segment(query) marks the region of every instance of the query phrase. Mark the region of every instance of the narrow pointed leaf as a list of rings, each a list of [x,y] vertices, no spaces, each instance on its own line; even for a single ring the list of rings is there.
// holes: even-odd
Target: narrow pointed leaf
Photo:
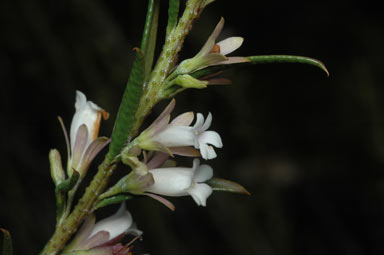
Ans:
[[[60,191],[67,192],[71,190],[76,184],[80,176],[79,172],[73,169],[73,172],[71,177],[62,182],[58,185],[56,187],[56,192]]]
[[[120,203],[124,201],[129,200],[133,198],[133,195],[128,194],[126,193],[122,193],[124,194],[119,194],[114,196],[108,197],[103,199],[98,202],[95,208],[95,210],[100,208],[103,207],[114,204]]]
[[[159,14],[160,0],[149,0],[147,13],[145,25],[142,37],[141,48],[144,55],[145,61],[145,79],[146,81],[152,69],[153,62],[156,43],[157,32],[158,28],[158,22]]]
[[[180,0],[169,0],[168,17],[168,23],[166,31],[166,39],[170,33],[177,23],[179,10]]]
[[[3,233],[3,242],[2,255],[12,255],[13,253],[12,241],[10,233],[6,230],[2,228],[0,228],[0,232],[1,230]]]
[[[220,191],[222,191],[236,193],[248,195],[250,195],[250,193],[241,185],[235,182],[219,178],[213,178],[209,180],[206,183],[211,186],[213,190]]]
[[[130,134],[134,123],[134,119],[139,103],[143,91],[144,77],[144,57],[142,53],[139,49],[136,49],[136,55],[130,75],[123,96],[119,109],[114,127],[111,138],[111,141],[107,158],[109,161],[113,161],[116,156],[120,153],[123,146],[125,144],[131,139]]]
[[[258,56],[250,56],[248,57],[250,60],[252,64],[274,63],[297,63],[308,64],[317,67],[321,69],[329,76],[329,73],[327,69],[324,64],[320,61],[312,58],[300,56],[284,55],[262,55]]]
[[[237,63],[225,65],[218,65],[210,66],[206,68],[193,72],[191,76],[198,79],[208,75],[214,74],[225,70],[232,67],[239,67],[251,64],[256,64],[279,63],[299,63],[311,65],[319,68],[325,72],[329,77],[329,73],[327,69],[324,64],[320,61],[312,58],[299,56],[283,55],[263,55],[259,56],[253,56],[247,57],[251,62]]]

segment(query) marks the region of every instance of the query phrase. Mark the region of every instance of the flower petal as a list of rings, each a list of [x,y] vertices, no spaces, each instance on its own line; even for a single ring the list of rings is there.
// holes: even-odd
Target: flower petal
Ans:
[[[221,18],[219,22],[216,26],[214,30],[200,51],[197,55],[205,55],[209,53],[211,51],[215,44],[216,38],[218,37],[222,30],[224,25],[224,18]]]
[[[212,122],[212,114],[209,112],[207,117],[203,125],[200,130],[200,132],[203,131],[207,130],[210,126]]]
[[[204,123],[204,118],[202,114],[201,113],[197,113],[196,120],[196,121],[193,127],[196,130],[200,130]]]
[[[150,126],[148,129],[152,129],[156,128],[156,130],[159,128],[163,128],[168,124],[169,120],[169,116],[170,114],[173,110],[175,106],[177,100],[173,99],[171,101],[163,111]],[[168,120],[165,124],[165,121],[163,120],[167,119],[167,115],[168,116]]]
[[[169,158],[169,154],[167,153],[162,152],[158,152],[149,160],[150,161],[146,164],[149,170],[161,167],[162,164]]]
[[[174,119],[172,121],[170,124],[170,125],[179,126],[189,126],[192,122],[194,118],[194,113],[192,112],[187,112],[178,116]]]
[[[192,157],[199,157],[201,156],[200,151],[195,149],[196,148],[186,146],[184,147],[172,147],[168,148],[172,151],[173,154],[178,155]]]
[[[190,168],[180,167],[174,167],[170,168],[159,168],[150,170],[150,173],[152,173],[155,183],[147,188],[146,191],[149,192],[161,195],[170,196],[182,196],[186,195],[186,190],[189,189],[192,183],[193,174],[194,170]]]
[[[222,55],[226,55],[234,51],[239,48],[242,44],[244,40],[242,37],[230,37],[217,43],[218,46],[220,46],[220,52]]]
[[[211,144],[218,148],[222,148],[223,146],[223,144],[220,136],[217,132],[213,131],[206,131],[198,135],[198,140],[200,144],[204,143],[205,144]]]
[[[80,245],[77,249],[78,250],[87,250],[91,248],[99,246],[103,244],[109,240],[110,239],[110,235],[108,231],[102,230],[104,231],[99,231],[83,242]]]
[[[197,205],[206,206],[206,201],[208,197],[212,194],[212,188],[208,185],[204,183],[197,183],[194,185],[188,191],[188,192],[192,197],[197,204]]]
[[[72,251],[77,249],[89,236],[91,233],[95,223],[96,219],[94,215],[92,213],[85,221],[78,232],[75,237],[72,241],[65,249],[66,252]]]
[[[201,143],[200,146],[200,152],[203,158],[207,160],[212,159],[217,157],[217,155],[213,147],[208,145],[204,143]]]
[[[196,171],[195,171],[193,179],[196,183],[203,182],[204,182],[212,178],[213,176],[213,169],[209,165],[203,164],[205,165],[200,165]]]
[[[171,202],[164,198],[155,194],[150,193],[146,193],[144,194],[158,201],[167,207],[172,211],[176,210],[175,209],[175,207]]]
[[[81,164],[79,168],[80,173],[84,175],[93,159],[94,159],[99,152],[107,145],[108,145],[110,141],[111,140],[106,137],[100,137],[96,139],[87,147],[87,148],[81,161]]]
[[[245,57],[235,56],[233,57],[228,57],[227,60],[221,61],[223,62],[218,62],[214,64],[211,65],[225,65],[236,64],[241,63],[250,62],[249,58]]]
[[[82,124],[78,129],[76,135],[76,137],[74,141],[74,147],[72,147],[72,165],[71,167],[77,169],[75,170],[79,171],[78,167],[78,163],[79,163],[84,153],[88,140],[88,129],[86,125]]]
[[[96,223],[91,234],[91,236],[95,234],[100,231],[108,231],[110,235],[109,239],[112,239],[119,235],[123,233],[126,233],[131,226],[133,221],[132,218],[131,214],[126,210],[124,202],[119,209],[115,214]]]

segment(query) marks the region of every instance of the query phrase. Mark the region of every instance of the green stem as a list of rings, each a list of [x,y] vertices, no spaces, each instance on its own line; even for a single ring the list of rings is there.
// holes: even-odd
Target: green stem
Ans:
[[[107,184],[109,178],[112,174],[115,168],[115,164],[111,164],[108,160],[104,160],[104,162],[100,165],[97,173],[89,186],[86,190],[82,198],[81,198],[71,214],[57,227],[53,235],[46,245],[40,255],[54,255],[59,253],[64,247],[66,243],[70,238],[74,234],[85,217],[87,217],[91,212],[92,207],[94,203],[97,199],[99,195],[103,192]]]
[[[170,31],[166,39],[162,51],[146,86],[137,111],[136,116],[137,121],[132,129],[137,133],[142,122],[156,104],[163,99],[163,95],[161,94],[161,90],[168,75],[176,63],[178,54],[180,51],[185,38],[191,29],[193,23],[200,15],[206,5],[211,1],[203,0],[190,0],[186,3],[186,7],[176,27]]]
[[[199,16],[206,5],[212,1],[209,0],[190,0],[186,3],[186,7],[177,25],[169,34],[163,47],[163,50],[155,67],[146,86],[135,115],[135,120],[129,133],[130,137],[134,137],[137,133],[144,119],[150,112],[154,105],[162,99],[162,95],[159,95],[162,86],[167,76],[176,63],[177,55],[181,49],[184,39],[189,32],[193,23]],[[107,183],[115,168],[118,160],[114,157],[112,158],[107,156],[103,162],[99,167],[98,171],[91,183],[78,203],[71,214],[56,228],[55,232],[40,254],[43,255],[57,255],[64,248],[66,243],[76,231],[85,218],[91,213],[93,207],[97,201],[99,195],[105,190]]]

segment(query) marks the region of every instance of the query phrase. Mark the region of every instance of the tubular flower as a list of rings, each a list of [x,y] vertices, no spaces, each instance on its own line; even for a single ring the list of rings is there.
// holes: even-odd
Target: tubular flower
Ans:
[[[87,101],[86,97],[81,91],[76,91],[76,100],[75,107],[76,111],[73,117],[70,130],[70,135],[68,140],[68,135],[60,118],[63,128],[67,143],[68,157],[69,158],[67,168],[68,175],[72,176],[73,169],[79,172],[80,176],[84,176],[91,162],[98,153],[109,143],[109,139],[105,137],[98,137],[99,128],[102,116],[106,120],[109,116],[109,114],[91,101]]]
[[[207,165],[200,165],[198,159],[194,159],[192,168],[181,167],[159,168],[149,170],[154,179],[154,184],[146,188],[146,192],[167,196],[177,197],[190,195],[199,206],[206,206],[206,200],[212,193],[212,188],[208,184],[202,183],[212,178],[213,174],[213,169]]]
[[[89,254],[96,255],[126,255],[131,254],[131,249],[130,244],[122,245],[120,242],[126,234],[132,234],[138,236],[142,236],[142,231],[138,230],[133,222],[131,214],[126,209],[123,203],[119,210],[113,215],[100,221],[95,224],[95,216],[91,215],[85,222],[73,240],[64,250],[63,255]]]
[[[209,113],[205,121],[202,114],[198,112],[195,124],[191,126],[194,116],[193,112],[188,112],[180,115],[169,123],[171,113],[175,105],[175,101],[174,98],[171,102],[150,127],[141,133],[137,140],[139,146],[143,149],[167,152],[171,154],[175,154],[187,156],[199,156],[199,152],[204,159],[212,159],[217,156],[212,145],[218,148],[223,146],[220,135],[217,132],[208,130],[212,121],[212,115]]]
[[[193,72],[209,66],[216,65],[234,64],[235,63],[249,62],[249,59],[245,57],[226,57],[226,55],[231,53],[237,49],[241,46],[244,40],[242,37],[230,37],[217,43],[216,44],[216,40],[223,28],[224,24],[224,20],[222,17],[221,19],[208,39],[202,48],[196,56],[190,59],[187,59],[180,63],[175,72],[178,74],[185,74]]]

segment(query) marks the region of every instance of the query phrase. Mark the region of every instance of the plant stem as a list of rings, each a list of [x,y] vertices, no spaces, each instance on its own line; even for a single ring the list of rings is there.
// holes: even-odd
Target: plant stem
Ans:
[[[188,0],[185,9],[177,25],[169,34],[163,47],[163,50],[147,84],[145,88],[144,93],[140,100],[140,104],[135,116],[135,121],[129,136],[134,137],[137,133],[144,119],[150,112],[153,107],[162,99],[161,88],[167,76],[176,63],[178,54],[181,49],[184,39],[189,32],[193,23],[200,15],[206,5],[211,0]],[[116,158],[113,162],[106,157],[102,164],[98,167],[98,171],[94,178],[71,214],[58,225],[53,235],[44,248],[40,255],[57,255],[64,248],[66,243],[76,231],[85,218],[90,214],[93,207],[99,196],[105,189],[109,179],[115,169],[117,161]]]
[[[90,214],[92,207],[94,203],[97,199],[99,194],[103,192],[107,184],[109,178],[112,174],[114,170],[116,165],[104,160],[104,162],[99,166],[98,171],[91,183],[78,203],[71,214],[56,228],[55,232],[42,251],[40,255],[54,255],[59,253],[59,251],[63,249],[66,243],[70,238],[76,231],[79,226],[82,222],[84,218]]]
[[[164,99],[161,93],[161,89],[169,73],[176,64],[177,58],[183,44],[185,38],[188,34],[192,27],[193,22],[198,18],[206,5],[210,1],[204,0],[190,0],[186,3],[186,7],[177,25],[169,34],[166,39],[161,53],[148,82],[147,83],[136,114],[136,125],[134,125],[133,130],[137,133],[142,122],[152,109],[160,100]]]

